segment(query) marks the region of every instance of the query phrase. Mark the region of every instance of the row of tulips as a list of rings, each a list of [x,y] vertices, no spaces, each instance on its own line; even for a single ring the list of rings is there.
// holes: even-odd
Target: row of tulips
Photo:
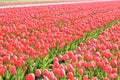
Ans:
[[[35,78],[34,74],[30,72],[35,72],[36,76],[37,76],[36,79],[42,78],[46,79],[55,80],[58,78],[56,76],[58,71],[52,72],[49,71],[44,68],[51,69],[52,62],[54,57],[60,54],[60,52],[64,53],[64,50],[62,51],[63,47],[68,45],[68,44],[72,43],[77,45],[81,42],[79,42],[76,44],[76,40],[79,40],[85,38],[84,34],[89,34],[93,29],[93,32],[97,32],[97,29],[104,29],[104,25],[109,23],[110,22],[115,20],[115,21],[120,18],[120,7],[118,2],[103,2],[99,4],[95,3],[91,4],[92,3],[80,4],[60,5],[52,6],[36,7],[16,8],[0,9],[0,75],[1,75],[3,79],[8,80],[21,80],[26,76],[24,75],[29,74],[25,77],[28,78],[27,80],[33,79],[34,80]],[[56,54],[56,50],[61,51]],[[70,45],[71,49],[75,46]],[[64,75],[62,72],[59,76]],[[59,12],[55,10],[60,9]],[[59,71],[63,71],[62,69]],[[65,50],[66,52],[68,49]],[[94,4],[94,6],[90,6],[93,5]],[[42,75],[41,73],[42,70]],[[56,75],[53,74],[55,73]],[[30,76],[32,75],[33,77]]]
[[[120,71],[119,73],[120,67],[120,32],[119,33],[120,27],[120,23],[115,24],[117,25],[110,27],[112,28],[107,29],[100,34],[97,39],[93,39],[87,38],[85,43],[81,43],[77,49],[76,50],[67,52],[63,55],[58,55],[58,57],[55,57],[53,61],[52,70],[49,70],[45,69],[42,74],[41,72],[38,68],[35,72],[35,74],[34,76],[34,73],[29,73],[31,74],[26,75],[26,80],[34,80],[36,75],[38,77],[43,79],[44,80],[67,80],[65,79],[72,80],[108,80],[120,80]]]
[[[104,2],[102,3],[96,3],[90,4],[92,3],[78,4],[62,5],[49,6],[37,7],[18,8],[14,9],[15,8],[9,9],[10,8],[5,9],[1,9],[0,11],[0,15],[1,19],[0,18],[1,23],[0,24],[3,25],[11,25],[16,24],[14,25],[19,26],[21,24],[26,24],[28,26],[34,26],[39,24],[40,27],[45,26],[43,27],[49,26],[49,27],[54,24],[54,25],[58,25],[60,21],[66,22],[68,21],[77,19],[87,17],[91,15],[94,15],[98,13],[103,13],[109,11],[110,11],[119,7],[119,3],[117,2],[110,2],[104,3]],[[38,22],[41,21],[40,23]],[[34,25],[33,23],[34,21]]]

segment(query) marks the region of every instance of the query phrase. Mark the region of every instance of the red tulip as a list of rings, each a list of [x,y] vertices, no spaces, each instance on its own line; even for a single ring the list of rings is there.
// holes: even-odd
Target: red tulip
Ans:
[[[71,62],[73,63],[77,61],[77,56],[72,56],[72,61]]]
[[[58,68],[59,66],[59,62],[55,62],[53,66],[55,67],[53,68]]]
[[[72,72],[68,72],[67,75],[68,80],[69,79],[73,79],[74,77]]]
[[[84,58],[87,60],[92,60],[93,59],[93,55],[88,51],[84,53]]]
[[[40,69],[36,69],[35,74],[36,76],[40,76],[41,74],[41,73]]]
[[[74,54],[72,51],[70,52],[65,53],[71,58],[75,55]]]
[[[55,75],[51,72],[50,71],[48,77],[47,75],[48,79],[53,80],[55,76],[53,76]]]
[[[3,67],[0,67],[0,76],[4,76],[5,73],[7,69],[5,66],[1,66]]]
[[[103,52],[102,50],[102,55],[106,57],[106,58],[110,58],[112,55],[110,51],[111,50],[104,50]]]
[[[4,56],[3,58],[3,62],[8,62],[10,60],[10,56]]]
[[[79,69],[78,73],[81,75],[85,72],[84,71],[83,69]]]
[[[88,80],[88,75],[84,75],[82,80]]]
[[[91,80],[98,80],[98,78],[96,77],[92,77]]]
[[[63,60],[65,60],[65,61],[69,59],[69,57],[66,53],[64,56],[63,54]]]
[[[55,57],[54,60],[54,62],[58,62],[58,58]]]
[[[70,64],[68,64],[67,68],[69,72],[74,72],[74,67]]]
[[[10,65],[9,69],[11,74],[14,75],[18,72],[16,72],[16,67],[12,65]]]
[[[60,69],[60,77],[66,76],[65,75],[65,70],[64,69]]]
[[[105,70],[107,73],[111,73],[112,71],[112,67],[109,65],[105,65]]]
[[[115,78],[114,74],[111,74],[109,75],[110,79],[114,79]]]
[[[106,77],[102,80],[110,80],[110,79]]]
[[[82,66],[81,62],[77,62],[79,63],[76,63],[76,67],[79,68]]]
[[[32,73],[30,73],[26,75],[26,80],[35,80],[35,75]]]
[[[58,77],[60,74],[60,69],[56,68],[53,68],[54,75],[55,73]],[[46,75],[46,74],[45,73],[45,75]]]
[[[59,61],[62,60],[62,55],[58,55],[58,59]]]
[[[88,62],[87,65],[89,68],[95,68],[96,67],[95,62],[91,61],[92,62]]]
[[[117,62],[119,69],[120,67],[120,59],[119,58]]]
[[[112,60],[111,63],[111,65],[115,67],[116,65],[117,67],[117,61],[116,60]]]
[[[49,72],[46,68],[43,72],[43,75],[46,76],[50,73]]]

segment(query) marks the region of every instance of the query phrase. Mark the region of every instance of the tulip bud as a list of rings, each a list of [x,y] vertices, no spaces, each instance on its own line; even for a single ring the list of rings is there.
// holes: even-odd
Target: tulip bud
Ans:
[[[35,74],[37,76],[41,76],[41,72],[40,69],[36,69]]]
[[[10,65],[9,70],[10,68],[10,72],[12,75],[16,74],[16,67],[12,65]]]
[[[26,75],[26,80],[35,80],[35,75],[32,73],[30,73]]]

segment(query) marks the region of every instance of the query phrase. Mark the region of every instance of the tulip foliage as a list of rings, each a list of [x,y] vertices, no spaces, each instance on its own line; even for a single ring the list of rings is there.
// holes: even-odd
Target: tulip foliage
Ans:
[[[6,8],[0,9],[0,80],[90,80],[120,80],[120,49],[119,51],[120,45],[120,31],[119,33],[120,27],[120,1],[110,1],[108,2],[99,2],[89,3],[69,4],[53,5],[45,6],[39,6],[15,8]]]

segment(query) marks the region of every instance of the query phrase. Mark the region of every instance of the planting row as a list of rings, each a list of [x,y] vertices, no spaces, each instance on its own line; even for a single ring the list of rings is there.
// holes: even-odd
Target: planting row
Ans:
[[[79,47],[76,50],[67,52],[63,55],[58,55],[58,57],[55,57],[53,62],[52,69],[53,70],[48,70],[46,69],[41,73],[40,69],[37,69],[34,76],[34,73],[31,73],[26,76],[26,79],[28,80],[31,78],[34,80],[35,76],[36,75],[38,79],[49,80],[85,80],[120,80],[120,31],[119,33],[120,27],[120,23],[115,24],[117,25],[110,27],[112,28],[107,29],[101,33],[98,37],[98,39],[93,39],[87,38],[85,43],[80,43]]]

